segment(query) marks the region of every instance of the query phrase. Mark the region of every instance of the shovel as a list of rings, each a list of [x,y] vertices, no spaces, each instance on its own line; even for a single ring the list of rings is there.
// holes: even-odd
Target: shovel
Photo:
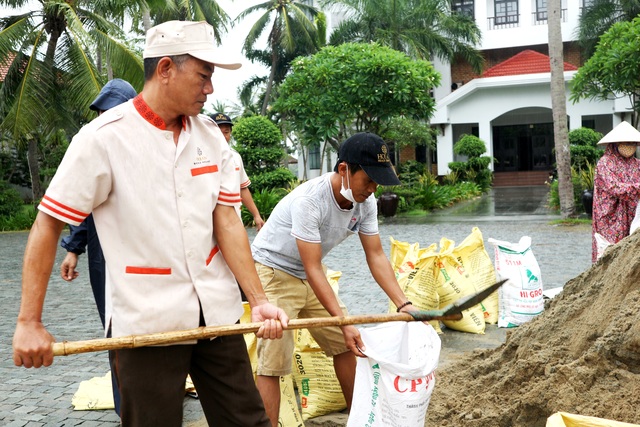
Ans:
[[[260,322],[219,326],[205,326],[186,330],[98,339],[79,341],[66,341],[53,343],[53,355],[58,356],[109,350],[113,350],[172,344],[192,340],[208,339],[220,336],[232,335],[256,332],[262,326]],[[398,321],[460,320],[463,316],[462,312],[478,304],[499,288],[507,280],[502,280],[479,292],[460,299],[441,310],[415,311],[408,313],[398,313],[328,317],[324,318],[290,319],[287,329],[315,328],[319,327],[377,323]]]

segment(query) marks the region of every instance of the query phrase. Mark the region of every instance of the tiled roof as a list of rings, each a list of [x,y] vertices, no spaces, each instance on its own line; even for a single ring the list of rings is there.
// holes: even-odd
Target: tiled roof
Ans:
[[[525,50],[490,68],[483,73],[482,77],[495,77],[517,75],[540,73],[546,73],[550,72],[550,60],[548,56],[532,50]],[[579,69],[575,66],[566,62],[564,64],[564,71],[571,71]]]
[[[8,57],[3,60],[0,61],[0,82],[3,82],[8,71],[9,67],[13,61],[14,57],[15,59],[15,54],[11,53],[9,53]]]

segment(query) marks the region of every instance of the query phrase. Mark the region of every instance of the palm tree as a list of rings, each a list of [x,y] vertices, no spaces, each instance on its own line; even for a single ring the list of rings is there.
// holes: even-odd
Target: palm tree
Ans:
[[[577,31],[578,35],[578,40],[587,58],[592,55],[601,35],[605,33],[614,23],[624,21],[630,21],[640,14],[640,3],[636,0],[593,0],[591,1],[585,1],[585,6],[579,20]]]
[[[482,70],[483,58],[475,47],[480,43],[481,33],[474,20],[464,14],[452,13],[449,0],[324,0],[323,5],[336,7],[346,12],[347,18],[339,24],[330,37],[330,44],[337,45],[346,42],[370,42],[374,41],[391,48],[405,53],[414,58],[428,60],[435,56],[452,63],[455,57],[464,58],[478,73]]]
[[[571,164],[568,133],[566,106],[566,95],[564,75],[564,69],[563,48],[561,30],[561,0],[549,0],[548,5],[548,37],[551,77],[550,86],[552,106],[556,160],[558,175],[561,214],[565,219],[575,215],[574,193],[571,177]]]
[[[215,0],[148,0],[149,12],[151,19],[156,25],[169,20],[177,20],[206,21],[214,27],[214,36],[218,45],[221,43],[221,35],[227,32],[230,21],[230,17],[220,6]]]
[[[0,130],[8,131],[16,143],[27,144],[34,199],[39,199],[43,193],[40,182],[37,158],[38,141],[47,138],[62,129],[74,132],[79,124],[78,116],[87,119],[89,105],[106,81],[96,63],[96,52],[103,52],[107,57],[114,74],[128,81],[139,90],[143,83],[142,58],[125,45],[121,26],[95,11],[107,9],[107,5],[124,7],[125,3],[116,0],[88,1],[39,0],[39,8],[23,13],[0,18],[0,63],[7,65],[8,69],[0,93]],[[34,2],[27,0],[0,0],[0,6],[15,8],[30,6]],[[137,3],[129,0],[128,5]]]
[[[261,12],[262,14],[250,30],[244,44],[243,50],[249,58],[263,56],[265,52],[256,48],[257,41],[271,23],[268,38],[268,49],[270,72],[267,82],[261,111],[262,115],[266,114],[274,83],[283,63],[287,63],[296,56],[302,53],[308,54],[317,51],[319,44],[316,27],[313,20],[319,13],[317,9],[301,1],[289,0],[270,0],[263,3],[251,6],[239,14],[235,21],[240,21],[254,12]],[[288,54],[289,58],[285,58]]]

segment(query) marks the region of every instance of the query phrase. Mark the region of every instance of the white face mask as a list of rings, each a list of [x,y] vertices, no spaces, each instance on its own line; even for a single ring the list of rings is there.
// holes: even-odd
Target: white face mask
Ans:
[[[344,182],[342,179],[341,183],[341,187],[340,194],[346,199],[355,204],[356,202],[352,192],[352,189],[350,187],[349,178],[349,173],[348,164],[347,167],[346,175],[347,179],[347,185],[349,188],[345,188],[344,186]]]

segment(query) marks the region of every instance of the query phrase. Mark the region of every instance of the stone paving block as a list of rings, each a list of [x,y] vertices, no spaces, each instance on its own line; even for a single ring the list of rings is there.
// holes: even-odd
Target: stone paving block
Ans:
[[[108,410],[106,411],[102,411],[103,413],[102,417],[100,419],[101,421],[106,422],[112,422],[119,423],[120,419],[118,415],[112,410]]]
[[[12,398],[17,398],[22,399],[30,395],[31,393],[27,391],[23,390],[15,390],[7,394],[7,397]]]
[[[30,413],[26,414],[22,417],[26,420],[33,421],[41,422],[39,421],[43,421],[42,422],[46,421],[46,416],[44,415],[32,412]]]
[[[42,399],[38,398],[35,398],[30,395],[28,396],[30,397],[21,399],[20,402],[21,405],[27,407],[35,407],[37,408],[41,403]]]
[[[72,411],[74,410],[67,412],[67,417],[70,419],[83,419],[83,412],[85,411]]]
[[[84,420],[99,420],[103,417],[102,411],[96,410],[91,410],[89,411],[75,411],[78,412],[82,412],[83,414],[81,418]]]
[[[47,415],[55,411],[55,408],[53,407],[54,401],[41,401],[39,407],[33,412],[38,414]]]
[[[2,402],[0,402],[0,414],[4,413],[5,412],[11,412],[19,406],[20,405],[14,404],[9,404]]]
[[[21,405],[16,408],[16,409],[12,411],[15,414],[24,414],[28,413],[37,409],[37,406],[29,406]]]

